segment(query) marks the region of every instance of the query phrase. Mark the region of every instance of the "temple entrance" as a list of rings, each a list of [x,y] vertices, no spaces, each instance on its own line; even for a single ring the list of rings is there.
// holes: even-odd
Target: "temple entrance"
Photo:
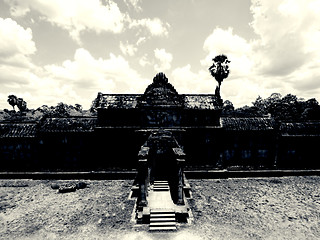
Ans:
[[[150,159],[150,178],[151,182],[156,181],[166,181],[170,182],[172,181],[174,176],[175,176],[175,170],[176,168],[174,159],[172,155],[173,154],[159,154]]]
[[[166,130],[152,130],[146,142],[142,145],[138,155],[139,161],[139,165],[137,179],[138,186],[137,191],[137,206],[136,211],[137,223],[150,223],[150,230],[176,230],[176,222],[186,222],[189,215],[189,208],[185,199],[185,195],[184,190],[188,191],[185,184],[183,171],[183,167],[185,160],[185,154],[171,132]],[[171,216],[169,217],[162,217],[159,221],[159,216]]]

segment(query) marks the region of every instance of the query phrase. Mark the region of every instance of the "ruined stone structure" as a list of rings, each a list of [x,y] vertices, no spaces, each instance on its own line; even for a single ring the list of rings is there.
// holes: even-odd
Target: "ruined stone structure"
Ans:
[[[320,122],[316,121],[308,122],[277,122],[270,117],[262,118],[242,118],[220,117],[221,109],[221,100],[213,94],[179,94],[172,85],[164,74],[160,73],[155,76],[143,94],[105,94],[99,93],[95,101],[97,109],[97,116],[87,117],[48,117],[36,122],[0,122],[0,171],[90,171],[126,169],[138,169],[138,153],[154,130],[160,129],[170,131],[172,136],[185,154],[185,170],[199,169],[228,168],[236,166],[243,169],[261,169],[280,168],[289,169],[320,168],[320,162],[315,160],[320,136]]]
[[[143,94],[105,94],[99,93],[94,102],[97,112],[97,116],[87,117],[46,117],[37,122],[0,122],[0,171],[88,171],[111,170],[137,170],[137,176],[132,189],[132,196],[137,197],[136,216],[138,222],[150,224],[150,230],[166,229],[171,230],[176,229],[176,222],[186,222],[189,214],[186,198],[190,196],[190,188],[183,170],[238,169],[272,169],[276,168],[289,169],[320,168],[320,162],[315,159],[320,138],[320,122],[278,122],[271,118],[243,118],[221,117],[222,101],[220,97],[213,94],[179,94],[163,73],[158,73]]]

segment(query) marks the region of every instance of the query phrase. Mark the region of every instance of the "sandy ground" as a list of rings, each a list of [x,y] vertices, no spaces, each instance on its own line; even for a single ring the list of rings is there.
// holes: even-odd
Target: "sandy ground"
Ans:
[[[171,239],[175,240],[192,239],[320,239],[320,177],[307,177],[265,178],[257,179],[189,180],[192,188],[193,199],[189,201],[193,214],[193,220],[191,224],[180,225],[177,232],[165,233],[151,233],[147,231],[148,227],[135,225],[131,218],[134,202],[128,198],[132,181],[127,180],[85,181],[89,186],[71,193],[60,194],[51,188],[52,183],[63,184],[76,181],[5,180],[0,180],[0,239],[123,239],[128,240]]]

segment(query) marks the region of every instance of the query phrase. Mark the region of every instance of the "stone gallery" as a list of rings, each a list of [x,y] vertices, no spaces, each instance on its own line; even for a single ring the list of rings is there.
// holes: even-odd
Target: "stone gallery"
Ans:
[[[190,197],[190,187],[183,170],[242,169],[248,170],[257,169],[294,169],[319,168],[320,164],[315,158],[320,135],[320,123],[315,121],[303,122],[284,122],[276,121],[270,117],[238,118],[220,116],[223,106],[219,88],[215,94],[179,94],[163,73],[158,73],[143,94],[98,94],[92,105],[98,111],[95,117],[44,117],[38,122],[23,122],[13,121],[0,123],[0,147],[1,171],[93,171],[116,170],[136,170],[137,175],[132,188],[131,197],[136,198],[135,217],[137,222],[149,224],[151,230],[175,230],[177,222],[187,223],[191,213],[185,198]]]
[[[147,140],[152,138],[153,134],[160,134],[158,130],[163,130],[176,142],[179,149],[185,153],[185,169],[223,169],[227,168],[254,169],[292,169],[319,168],[320,164],[315,158],[320,134],[320,125],[318,121],[299,122],[284,122],[276,121],[270,117],[239,118],[229,117],[221,117],[222,105],[222,100],[218,94],[179,94],[169,82],[164,73],[158,73],[143,94],[105,94],[99,93],[94,101],[94,106],[97,110],[97,115],[90,117],[44,117],[40,121],[28,122],[11,121],[7,122],[0,122],[0,149],[1,171],[88,171],[137,169],[139,154],[144,151],[141,147],[149,144]]]

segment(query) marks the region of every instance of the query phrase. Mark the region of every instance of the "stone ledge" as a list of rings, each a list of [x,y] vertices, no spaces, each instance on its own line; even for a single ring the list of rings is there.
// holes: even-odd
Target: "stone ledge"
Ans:
[[[95,172],[0,172],[0,179],[81,179],[104,180],[129,179],[135,179],[138,171],[99,171]],[[190,179],[206,179],[227,178],[262,177],[273,177],[296,176],[320,176],[320,169],[315,169],[313,170],[259,170],[237,171],[215,170],[188,170],[184,171],[187,178]]]

